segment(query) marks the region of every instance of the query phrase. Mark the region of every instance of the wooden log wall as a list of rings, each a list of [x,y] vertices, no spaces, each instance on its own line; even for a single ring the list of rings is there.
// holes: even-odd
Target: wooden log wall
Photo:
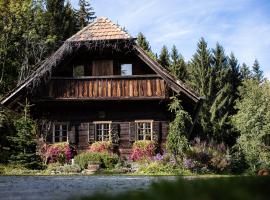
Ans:
[[[49,89],[49,97],[57,99],[118,99],[122,99],[129,98],[127,99],[146,98],[166,98],[166,88],[164,80],[159,77],[155,75],[149,76],[137,76],[121,77],[117,76],[105,77],[98,77],[76,78],[52,78]]]

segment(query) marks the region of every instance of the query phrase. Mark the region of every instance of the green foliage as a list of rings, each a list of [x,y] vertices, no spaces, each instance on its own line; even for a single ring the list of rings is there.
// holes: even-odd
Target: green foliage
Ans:
[[[79,11],[78,9],[77,13],[79,24],[79,29],[81,29],[86,26],[90,22],[96,18],[94,10],[91,6],[89,2],[88,4],[88,1],[84,0],[79,0]]]
[[[11,162],[17,164],[21,165],[24,167],[34,169],[38,168],[42,168],[41,159],[37,154],[36,156],[36,147],[37,145],[35,127],[35,122],[30,118],[29,113],[30,106],[26,100],[26,104],[24,107],[23,114],[19,119],[15,120],[14,124],[17,132],[16,136],[10,137],[10,139],[12,143],[12,147],[13,153],[11,157]]]
[[[176,181],[164,181],[153,184],[148,190],[134,191],[129,191],[121,194],[115,195],[97,194],[93,196],[81,198],[83,200],[127,200],[125,199],[134,200],[164,200],[168,199],[173,200],[185,199],[204,200],[229,200],[227,199],[236,200],[252,200],[256,199],[261,200],[269,198],[269,190],[267,186],[270,184],[270,176],[266,177],[240,177],[208,178],[204,178],[184,179],[180,178]]]
[[[183,81],[184,81],[188,78],[187,75],[187,68],[186,64],[182,55],[178,53],[178,51],[175,45],[173,45],[170,55],[171,57],[171,62],[169,68],[170,72],[178,78]]]
[[[17,165],[9,164],[7,165],[0,165],[0,175],[16,176],[21,175],[39,175],[43,173],[43,171],[41,170],[33,170],[23,167],[25,166]]]
[[[104,153],[96,152],[84,152],[74,157],[75,163],[79,165],[81,169],[85,169],[89,163],[94,164],[101,164],[102,167],[107,168],[113,168],[119,161],[119,157],[115,154]]]
[[[228,57],[225,54],[223,47],[217,43],[216,48],[211,51],[208,49],[207,44],[203,38],[198,43],[197,51],[194,55],[189,65],[188,70],[189,78],[187,82],[193,88],[198,91],[200,95],[204,97],[204,100],[198,118],[198,125],[195,131],[199,132],[201,137],[210,140],[213,138],[218,141],[223,141],[231,145],[235,142],[235,134],[234,129],[230,121],[230,117],[235,113],[234,107],[236,98],[238,97],[237,92],[237,87],[241,84],[241,80],[238,63],[233,54]]]
[[[170,65],[170,57],[169,53],[168,48],[164,45],[161,50],[158,61],[162,66],[168,69]]]
[[[251,72],[248,67],[245,63],[243,63],[240,69],[241,74],[241,78],[244,80],[250,79],[251,77]]]
[[[191,173],[189,171],[185,170],[174,164],[169,162],[167,163],[163,163],[156,161],[152,162],[151,162],[144,165],[141,165],[136,173],[136,174],[151,175],[190,175]]]
[[[258,82],[262,82],[263,80],[263,73],[261,69],[260,70],[260,65],[257,59],[254,61],[253,67],[252,65],[252,70],[253,74],[252,75],[253,79],[257,81]]]
[[[149,42],[143,34],[144,33],[139,32],[137,36],[137,42],[139,46],[147,52],[151,52],[151,48]]]
[[[81,172],[81,170],[80,166],[75,164],[76,165],[65,164],[62,166],[60,166],[55,169],[55,171],[66,174],[79,173]]]
[[[239,87],[240,99],[236,102],[236,107],[238,110],[237,114],[233,116],[232,120],[235,126],[238,130],[240,132],[240,136],[237,140],[237,146],[242,152],[248,165],[250,170],[254,172],[261,168],[270,167],[270,157],[269,144],[267,138],[269,137],[270,127],[270,112],[269,108],[270,104],[270,87],[269,82],[258,83],[258,80],[250,79],[243,82],[243,86]]]
[[[184,154],[187,151],[188,147],[188,143],[187,138],[192,122],[191,118],[187,112],[183,110],[180,100],[176,97],[171,98],[172,102],[169,108],[170,111],[175,113],[175,117],[173,121],[170,123],[169,128],[169,133],[167,137],[167,141],[166,146],[167,150],[175,156],[175,158],[178,162],[179,165],[182,160],[183,160]]]

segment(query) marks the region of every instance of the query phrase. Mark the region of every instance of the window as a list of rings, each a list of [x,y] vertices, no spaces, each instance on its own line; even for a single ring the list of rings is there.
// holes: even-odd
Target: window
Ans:
[[[137,140],[152,140],[152,129],[153,125],[152,127],[153,121],[151,120],[146,120],[144,121],[134,121],[136,122],[136,126]]]
[[[95,124],[95,129],[96,141],[107,141],[111,140],[111,122],[94,122]]]
[[[61,142],[65,142],[68,141],[68,124],[64,123],[56,123],[55,125],[54,123],[53,132],[53,143]]]
[[[85,75],[84,72],[84,66],[82,65],[77,65],[73,67],[73,77],[80,77]]]
[[[123,76],[132,75],[132,64],[121,64],[121,75]]]

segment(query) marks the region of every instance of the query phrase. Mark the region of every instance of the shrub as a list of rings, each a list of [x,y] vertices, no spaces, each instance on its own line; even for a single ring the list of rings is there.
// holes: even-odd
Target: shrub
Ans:
[[[111,154],[104,152],[105,153],[97,152],[85,152],[75,156],[74,161],[75,159],[75,163],[79,165],[81,169],[83,169],[87,168],[87,165],[90,164],[100,164],[101,166],[102,167],[107,168],[111,168],[115,166],[119,161],[119,157],[115,154]]]
[[[67,173],[65,174],[72,173],[77,173],[81,172],[81,169],[79,165],[75,164],[76,165],[65,164],[64,166],[60,166],[56,168],[56,171],[63,173]]]
[[[45,162],[46,163],[53,163],[58,162],[62,164],[66,163],[70,163],[70,162],[74,155],[76,155],[76,151],[75,147],[72,147],[69,143],[65,142],[61,142],[63,143],[57,143],[49,145],[45,144],[42,148],[43,159]]]
[[[188,112],[184,111],[181,105],[181,101],[175,96],[171,98],[172,102],[170,105],[169,110],[174,113],[175,113],[175,117],[173,121],[169,124],[169,133],[167,137],[166,146],[167,150],[172,154],[174,155],[175,160],[179,166],[180,165],[181,165],[184,155],[188,149],[188,143],[187,136],[189,132],[190,128],[192,124],[192,120]]]
[[[91,145],[89,148],[89,152],[103,152],[112,153],[113,151],[113,147],[112,142],[108,141],[98,141],[100,142],[96,142],[92,144]]]
[[[189,169],[193,171],[200,172],[205,172],[212,171],[217,173],[224,172],[229,170],[231,160],[230,157],[229,152],[225,145],[223,143],[219,144],[217,144],[213,142],[208,143],[204,141],[202,141],[198,138],[196,138],[191,144],[190,150],[188,151],[184,160],[184,166]]]
[[[170,163],[162,164],[161,162],[155,161],[153,162],[151,162],[146,165],[141,165],[138,170],[137,172],[138,174],[153,175],[181,175],[185,174],[186,175],[191,173],[186,170],[184,170],[177,165],[173,164],[174,163]]]
[[[155,155],[156,145],[154,141],[146,140],[142,140],[144,141],[138,141],[134,142],[132,149],[132,154],[131,152],[130,159],[133,161],[141,161],[145,159],[148,160],[152,158]]]

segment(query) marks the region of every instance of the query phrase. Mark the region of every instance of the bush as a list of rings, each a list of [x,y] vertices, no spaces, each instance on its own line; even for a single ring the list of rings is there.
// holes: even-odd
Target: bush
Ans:
[[[137,172],[138,174],[153,175],[181,175],[185,174],[186,175],[191,173],[186,170],[184,170],[177,165],[176,165],[172,163],[168,163],[164,164],[160,162],[156,161],[152,162],[151,162],[145,165],[141,165],[138,170]]]
[[[108,168],[112,168],[119,162],[119,158],[118,155],[114,154],[95,152],[85,152],[75,156],[74,161],[75,159],[75,163],[79,165],[81,169],[83,169],[87,168],[88,164],[99,164],[102,166],[100,167]]]
[[[112,153],[113,151],[113,147],[112,142],[108,141],[98,141],[100,142],[96,142],[92,144],[91,145],[89,148],[89,152],[103,152]]]
[[[45,162],[46,163],[53,163],[58,162],[62,164],[66,163],[70,163],[70,162],[74,155],[76,155],[76,149],[66,142],[61,142],[63,143],[57,143],[49,145],[45,144],[42,148],[43,159]]]
[[[223,143],[219,144],[217,144],[214,142],[207,143],[207,142],[202,141],[198,138],[196,138],[191,144],[190,150],[188,151],[184,160],[184,165],[186,168],[196,172],[200,172],[203,173],[211,171],[217,173],[228,171],[230,166],[231,161],[229,153],[229,151]]]
[[[130,156],[130,159],[133,161],[137,161],[148,160],[152,158],[155,154],[156,147],[156,143],[153,141],[148,140],[144,140],[142,141],[137,141],[133,143],[132,152]]]
[[[63,173],[67,173],[65,174],[72,173],[80,173],[81,171],[81,170],[80,166],[76,164],[74,165],[65,164],[64,166],[60,166],[56,168],[56,171]]]

